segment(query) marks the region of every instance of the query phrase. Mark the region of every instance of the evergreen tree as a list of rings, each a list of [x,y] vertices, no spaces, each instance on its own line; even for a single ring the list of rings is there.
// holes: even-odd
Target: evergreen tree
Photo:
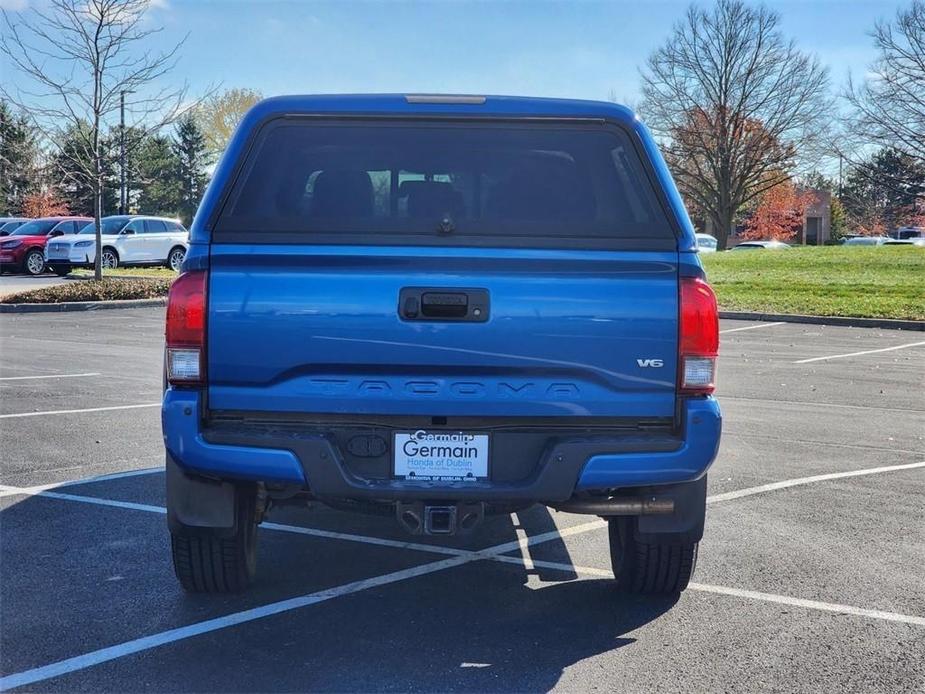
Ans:
[[[125,144],[125,160],[126,170],[125,174],[126,192],[126,213],[138,213],[147,214],[147,210],[142,210],[139,206],[139,201],[144,185],[144,165],[138,154],[148,136],[142,128],[134,127],[126,127],[124,134]],[[109,138],[113,143],[113,150],[118,162],[120,147],[120,128],[112,128],[109,134]],[[118,175],[115,183],[117,190],[121,184],[121,175],[117,166],[116,171]]]
[[[918,208],[925,202],[925,168],[912,157],[895,148],[884,148],[852,169],[845,182],[842,199],[847,217],[858,230],[868,233],[884,233],[904,225],[916,216]]]
[[[816,190],[828,192],[834,195],[837,191],[837,182],[833,179],[828,177],[817,171],[813,171],[798,180],[800,186],[806,189]]]
[[[173,149],[171,138],[161,135],[148,135],[132,152],[133,167],[138,177],[133,179],[133,184],[139,191],[136,202],[137,211],[142,214],[175,217],[179,215],[181,203],[181,186],[177,173],[179,169],[179,158]]]
[[[188,114],[178,120],[173,145],[173,149],[178,161],[177,174],[180,188],[179,213],[184,224],[189,227],[205,189],[208,179],[205,168],[208,163],[205,136],[193,115]]]
[[[69,209],[76,215],[92,216],[94,212],[94,201],[95,193],[93,176],[88,173],[93,171],[93,153],[86,145],[90,125],[82,122],[64,132],[59,143],[59,148],[52,157],[53,176]],[[100,145],[102,156],[102,203],[101,216],[115,214],[118,210],[118,188],[115,175],[115,163],[113,155],[113,143],[111,138],[102,138]]]
[[[0,216],[10,216],[22,213],[23,200],[29,195],[38,192],[40,185],[40,171],[38,137],[36,131],[25,116],[14,114],[6,101],[0,99]]]

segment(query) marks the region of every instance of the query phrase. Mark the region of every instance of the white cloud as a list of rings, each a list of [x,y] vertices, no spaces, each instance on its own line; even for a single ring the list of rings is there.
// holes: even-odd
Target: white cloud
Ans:
[[[0,9],[11,11],[20,11],[25,10],[28,5],[28,0],[0,0]]]

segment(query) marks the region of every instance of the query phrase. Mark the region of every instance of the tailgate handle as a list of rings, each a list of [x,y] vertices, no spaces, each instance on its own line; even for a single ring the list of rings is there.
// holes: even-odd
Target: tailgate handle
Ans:
[[[425,317],[458,318],[464,317],[468,312],[468,296],[464,293],[446,293],[426,292],[421,295],[421,312]]]
[[[425,288],[407,287],[400,290],[399,301],[399,315],[403,320],[433,321],[485,322],[488,318],[489,310],[489,301],[487,289],[437,288]]]

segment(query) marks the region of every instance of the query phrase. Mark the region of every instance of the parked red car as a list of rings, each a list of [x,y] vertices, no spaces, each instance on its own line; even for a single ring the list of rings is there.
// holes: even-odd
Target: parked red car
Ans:
[[[93,222],[92,218],[69,216],[65,217],[48,217],[36,219],[26,223],[16,229],[10,235],[0,239],[0,271],[23,272],[32,275],[42,274],[46,270],[45,257],[45,246],[50,238],[67,234],[75,233],[88,222]]]

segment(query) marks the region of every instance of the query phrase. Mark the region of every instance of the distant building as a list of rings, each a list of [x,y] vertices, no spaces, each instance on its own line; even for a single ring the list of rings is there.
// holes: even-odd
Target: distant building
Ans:
[[[793,245],[823,245],[831,239],[831,192],[818,189],[810,189],[815,201],[804,210],[802,229],[786,242]],[[743,240],[741,236],[745,226],[740,224],[735,227],[730,234],[727,245],[728,248],[732,248]],[[709,221],[705,220],[706,233],[711,233],[712,225]]]
[[[803,231],[800,239],[793,239],[792,244],[822,245],[831,239],[831,193],[827,191],[814,189],[809,191],[815,196],[815,202],[806,208],[804,215]]]

